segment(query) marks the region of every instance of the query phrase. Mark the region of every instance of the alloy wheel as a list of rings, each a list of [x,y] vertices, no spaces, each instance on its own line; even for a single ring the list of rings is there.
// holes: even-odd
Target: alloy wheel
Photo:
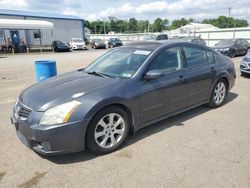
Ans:
[[[96,125],[94,133],[95,141],[98,146],[102,148],[109,148],[113,147],[119,143],[123,137],[125,132],[125,122],[122,116],[116,113],[110,113],[101,118],[97,124]]]
[[[222,82],[218,82],[214,90],[214,102],[216,105],[220,105],[224,100],[226,95],[226,88],[225,83],[221,81]]]

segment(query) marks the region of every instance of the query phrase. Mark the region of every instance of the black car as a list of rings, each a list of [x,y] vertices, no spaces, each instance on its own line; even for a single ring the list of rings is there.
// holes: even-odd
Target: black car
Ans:
[[[168,35],[166,34],[160,34],[156,35],[146,35],[143,40],[168,40]]]
[[[108,48],[112,48],[116,47],[123,46],[123,45],[122,41],[118,38],[110,38],[108,41]]]
[[[95,49],[100,48],[104,48],[105,50],[106,46],[105,41],[101,39],[93,39],[91,43],[91,47]]]
[[[69,52],[70,50],[69,44],[68,46],[66,43],[65,43],[59,40],[55,40],[57,41],[53,41],[52,46],[53,50],[56,52]]]
[[[249,42],[247,40],[239,38],[240,39],[228,39],[222,40],[216,44],[215,45],[213,48],[218,52],[224,55],[228,56],[232,58],[236,55],[243,55],[247,54],[248,50],[250,47]]]
[[[54,77],[29,87],[21,93],[13,109],[12,120],[18,136],[23,143],[41,154],[55,154],[81,151],[88,147],[93,153],[105,154],[116,150],[123,144],[129,133],[133,133],[146,126],[203,104],[207,104],[212,107],[218,107],[223,104],[229,91],[235,85],[235,66],[229,58],[220,54],[209,48],[194,43],[177,41],[151,42],[142,41],[128,44],[122,47],[112,49],[85,68]]]
[[[179,39],[191,42],[196,43],[201,45],[206,46],[206,44],[205,40],[200,37],[183,37],[179,38]]]

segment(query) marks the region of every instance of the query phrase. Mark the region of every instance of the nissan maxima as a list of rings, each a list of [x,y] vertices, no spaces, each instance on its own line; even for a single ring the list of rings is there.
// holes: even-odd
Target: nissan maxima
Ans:
[[[17,135],[23,143],[38,153],[46,155],[53,154],[71,153],[88,149],[97,154],[106,154],[116,150],[123,144],[129,133],[134,133],[144,127],[195,107],[205,104],[215,108],[223,105],[230,89],[234,86],[236,77],[234,65],[229,58],[218,53],[210,48],[193,43],[169,40],[165,42],[150,42],[144,41],[131,43],[119,48],[112,49],[85,68],[54,77],[25,89],[20,95],[15,104],[11,120],[16,130]]]

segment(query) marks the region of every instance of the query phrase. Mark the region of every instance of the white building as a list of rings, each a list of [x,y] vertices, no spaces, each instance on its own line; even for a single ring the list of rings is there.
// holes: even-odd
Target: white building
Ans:
[[[35,46],[40,46],[42,41],[42,46],[51,46],[53,40],[59,40],[63,41],[68,42],[73,38],[84,38],[84,20],[77,16],[61,15],[46,13],[30,12],[11,10],[0,9],[0,19],[2,20],[6,19],[10,21],[11,20],[27,20],[27,22],[38,21],[37,23],[40,23],[43,21],[47,21],[47,24],[52,24],[54,28],[50,29],[41,27],[38,24],[36,28],[35,22],[31,27],[24,27],[22,28],[20,22],[16,21],[16,27],[10,27],[6,28],[4,24],[1,29],[1,24],[0,26],[0,45],[6,45],[9,37],[12,41],[14,35],[17,35],[19,39],[24,39],[25,43],[30,47]]]
[[[218,30],[220,29],[210,24],[193,23],[190,23],[186,25],[174,30],[168,31],[169,35],[172,36],[189,36],[194,35],[194,33],[201,31],[213,31]]]

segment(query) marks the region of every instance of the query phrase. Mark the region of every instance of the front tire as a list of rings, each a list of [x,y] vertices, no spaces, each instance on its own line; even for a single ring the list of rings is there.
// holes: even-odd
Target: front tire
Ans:
[[[96,114],[89,125],[87,129],[86,141],[88,149],[92,151],[93,153],[98,154],[106,154],[112,152],[116,150],[122,145],[125,140],[127,136],[129,131],[128,116],[126,112],[122,109],[116,106],[111,106],[102,110]]]
[[[222,106],[225,101],[226,97],[228,93],[228,88],[227,83],[225,79],[220,79],[215,85],[213,91],[211,95],[210,100],[208,104],[211,107],[216,108]]]

